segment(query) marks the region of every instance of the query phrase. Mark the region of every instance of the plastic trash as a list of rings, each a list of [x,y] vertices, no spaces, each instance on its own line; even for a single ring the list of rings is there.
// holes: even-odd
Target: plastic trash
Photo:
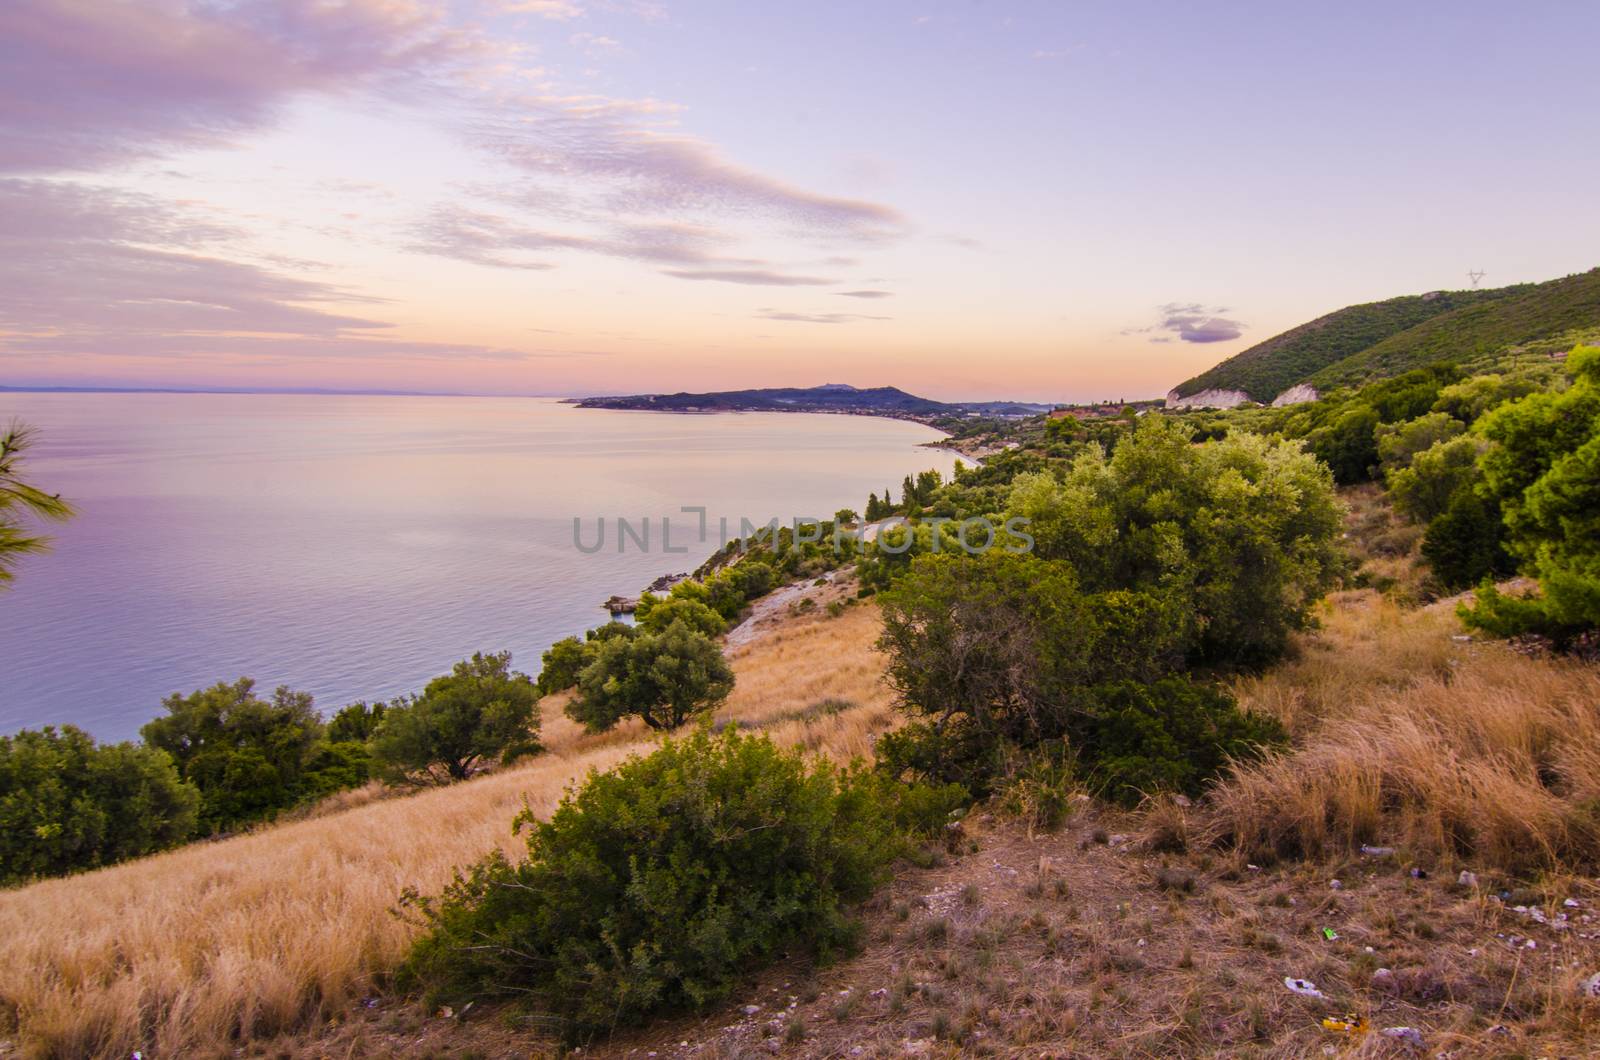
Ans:
[[[1395,848],[1387,846],[1374,846],[1365,844],[1360,847],[1361,853],[1369,856],[1378,857],[1386,857],[1395,854]]]
[[[1384,1036],[1420,1048],[1425,1044],[1422,1034],[1417,1028],[1406,1026],[1384,1028],[1380,1033]]]
[[[1583,995],[1592,998],[1600,999],[1600,972],[1597,972],[1582,983],[1580,989]]]
[[[1409,874],[1412,878],[1419,879],[1427,879],[1429,874],[1421,868],[1414,867],[1409,870]]]
[[[1564,908],[1573,909],[1580,908],[1580,903],[1576,900],[1569,897],[1564,900],[1563,903]]]
[[[1348,1013],[1341,1017],[1326,1017],[1320,1023],[1325,1029],[1336,1032],[1350,1034],[1365,1034],[1369,1029],[1369,1024],[1365,1018],[1353,1013]]]
[[[1321,991],[1316,988],[1315,984],[1307,980],[1290,977],[1285,977],[1284,982],[1285,986],[1292,992],[1301,996],[1322,999],[1326,997]]]
[[[1325,927],[1321,929],[1321,933],[1325,940],[1330,942],[1338,940],[1339,936],[1335,930],[1329,927]]]

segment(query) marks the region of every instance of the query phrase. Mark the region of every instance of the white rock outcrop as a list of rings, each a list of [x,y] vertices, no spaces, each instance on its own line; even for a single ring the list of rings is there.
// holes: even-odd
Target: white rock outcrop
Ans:
[[[1308,384],[1296,384],[1278,395],[1272,402],[1272,407],[1282,407],[1302,403],[1316,401],[1320,396],[1316,388]]]
[[[1237,407],[1250,401],[1250,397],[1243,391],[1213,388],[1187,396],[1180,396],[1175,389],[1166,395],[1166,408],[1206,408],[1229,409]]]

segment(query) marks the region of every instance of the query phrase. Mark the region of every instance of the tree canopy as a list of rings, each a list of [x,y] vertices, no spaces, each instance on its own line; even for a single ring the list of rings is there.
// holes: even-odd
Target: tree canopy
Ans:
[[[510,652],[479,654],[455,664],[451,673],[432,679],[420,695],[392,703],[372,736],[372,754],[392,779],[426,782],[466,779],[483,761],[506,761],[539,751],[538,692],[528,675],[510,670]]]
[[[716,641],[676,620],[660,632],[606,640],[578,681],[580,693],[567,708],[567,714],[593,732],[609,730],[625,717],[638,716],[652,729],[676,729],[698,713],[713,707],[727,697],[734,684],[734,676]]]

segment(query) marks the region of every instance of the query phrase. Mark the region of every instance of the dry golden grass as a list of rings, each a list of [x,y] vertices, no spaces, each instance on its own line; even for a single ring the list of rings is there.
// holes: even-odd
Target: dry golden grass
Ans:
[[[1459,630],[1447,606],[1405,613],[1367,593],[1336,597],[1320,634],[1306,638],[1298,659],[1240,687],[1245,704],[1283,718],[1297,737],[1293,749],[1240,770],[1213,794],[1216,830],[1254,856],[1333,854],[1365,842],[1401,846],[1414,856],[1447,861],[1461,859],[1514,873],[1592,867],[1600,858],[1600,677],[1591,666],[1523,657],[1497,644],[1458,643]]]
[[[547,814],[573,779],[650,746],[648,734],[637,724],[602,736],[589,736],[560,713],[563,697],[545,702],[543,734],[549,753],[519,766],[457,785],[399,798],[375,799],[373,790],[345,794],[333,812],[83,875],[0,893],[0,1030],[29,1055],[127,1057],[134,1048],[159,1057],[226,1055],[241,1040],[314,1025],[382,985],[413,939],[413,928],[390,913],[403,888],[438,891],[456,869],[495,848],[518,849],[509,824],[524,802]],[[836,618],[797,619],[730,654],[738,685],[720,715],[839,757],[867,753],[873,733],[889,724],[889,693],[882,685],[882,661],[871,649],[879,621],[876,607],[861,605]],[[830,696],[857,706],[807,719],[806,708]]]

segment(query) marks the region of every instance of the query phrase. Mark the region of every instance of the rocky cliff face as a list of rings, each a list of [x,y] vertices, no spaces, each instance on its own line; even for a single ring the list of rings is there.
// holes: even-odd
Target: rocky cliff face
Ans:
[[[1251,400],[1244,391],[1223,389],[1208,389],[1189,396],[1180,396],[1175,389],[1166,395],[1166,408],[1208,408],[1229,409],[1237,407]]]
[[[1320,395],[1315,387],[1303,383],[1291,387],[1277,396],[1272,403],[1273,407],[1281,407],[1318,400]]]

